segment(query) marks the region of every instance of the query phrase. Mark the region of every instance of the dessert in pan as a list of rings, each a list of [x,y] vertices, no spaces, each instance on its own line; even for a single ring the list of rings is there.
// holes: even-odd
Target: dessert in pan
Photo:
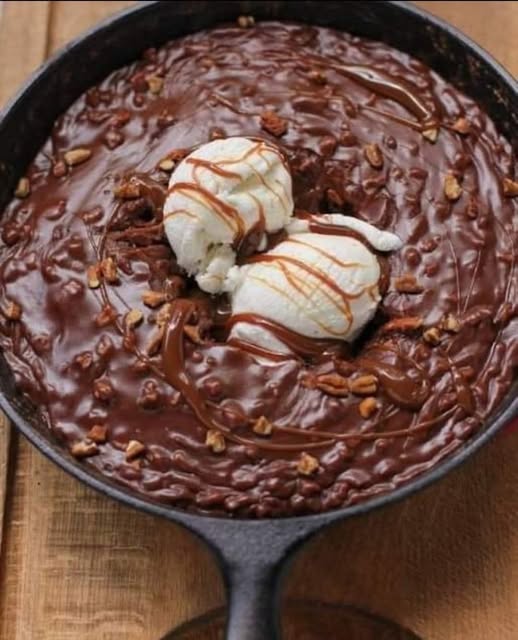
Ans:
[[[388,491],[437,464],[481,428],[508,391],[518,360],[515,253],[516,183],[513,150],[478,106],[417,60],[387,46],[324,28],[266,22],[255,25],[245,19],[238,24],[207,30],[145,52],[141,60],[115,72],[76,101],[58,121],[2,217],[0,265],[1,304],[0,341],[20,389],[40,407],[50,427],[76,457],[143,495],[186,509],[238,517],[268,517],[314,513],[348,505]]]

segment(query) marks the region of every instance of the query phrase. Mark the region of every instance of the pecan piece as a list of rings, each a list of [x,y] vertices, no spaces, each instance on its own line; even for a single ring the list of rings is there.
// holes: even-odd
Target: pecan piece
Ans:
[[[100,444],[104,444],[107,440],[107,429],[106,425],[96,424],[90,429],[87,435],[87,438],[95,443]]]
[[[453,202],[457,200],[461,197],[462,193],[462,188],[456,176],[452,174],[446,174],[444,181],[444,193],[447,199]]]
[[[370,396],[365,398],[360,402],[358,407],[360,415],[365,419],[369,418],[377,411],[378,407],[377,401],[374,397]]]
[[[207,431],[205,443],[214,453],[221,453],[225,451],[226,445],[225,439],[223,434],[219,431],[215,429],[210,429]]]
[[[381,326],[380,331],[382,333],[389,333],[396,332],[409,333],[417,330],[421,328],[423,324],[423,319],[418,316],[405,316],[407,317],[395,318],[387,322]]]
[[[504,178],[503,183],[503,192],[506,197],[514,197],[518,196],[518,181],[514,181],[508,178]]]
[[[459,117],[452,126],[453,130],[462,135],[469,135],[471,128],[469,121],[465,118]]]
[[[302,475],[309,476],[316,472],[319,467],[319,461],[314,457],[304,452],[301,455],[299,460],[297,464],[297,469],[298,473]]]
[[[374,143],[365,145],[363,149],[364,155],[366,159],[371,166],[376,169],[382,169],[384,162],[383,154],[378,144]]]
[[[31,188],[29,179],[26,177],[22,177],[18,182],[14,195],[20,199],[26,198],[30,194]]]
[[[378,385],[378,381],[377,377],[371,374],[364,374],[351,379],[350,384],[350,389],[353,394],[363,396],[369,396],[377,392]]]
[[[255,23],[255,20],[253,16],[249,15],[242,15],[237,18],[237,23],[239,27],[244,29],[253,27]]]
[[[164,304],[167,300],[167,294],[164,292],[159,292],[151,290],[146,290],[142,295],[142,300],[145,305],[151,308],[156,308]]]
[[[141,323],[143,319],[143,313],[138,309],[131,309],[126,315],[124,319],[124,323],[127,329],[133,329]]]
[[[336,373],[329,374],[324,374],[317,376],[315,383],[315,387],[327,394],[339,397],[346,397],[349,393],[349,381],[342,376]]]
[[[13,301],[9,301],[3,311],[5,316],[10,320],[16,321],[20,320],[22,313],[22,308],[18,304]]]
[[[422,285],[419,284],[414,276],[410,274],[405,274],[395,278],[394,283],[395,290],[401,293],[413,294],[417,294],[422,293],[424,289]]]
[[[184,333],[188,338],[192,342],[196,344],[202,344],[204,341],[200,334],[200,330],[198,325],[185,325],[183,328]]]
[[[117,185],[114,189],[114,193],[115,197],[122,199],[136,199],[140,197],[141,191],[140,184],[134,180],[130,179],[129,181],[125,181]]]
[[[102,274],[107,282],[111,284],[119,282],[116,263],[112,257],[108,257],[103,260],[100,264],[100,269]]]
[[[430,327],[423,332],[423,339],[428,343],[432,345],[438,345],[441,341],[441,334],[439,328],[435,327]]]
[[[453,333],[458,333],[461,327],[460,323],[456,316],[452,314],[447,314],[441,322],[441,328],[446,331]]]
[[[95,322],[98,327],[104,327],[110,324],[115,320],[116,314],[113,308],[109,305],[105,305],[99,313],[95,318]]]
[[[265,130],[271,134],[276,137],[280,137],[284,135],[287,131],[288,125],[287,121],[279,116],[273,111],[268,110],[263,112],[260,116],[261,127]]]
[[[125,453],[125,457],[127,461],[131,461],[135,459],[142,454],[143,454],[147,447],[141,442],[137,440],[130,440],[126,447]]]
[[[164,84],[164,80],[160,77],[155,75],[147,75],[146,80],[148,84],[149,90],[153,94],[159,94],[162,90]]]
[[[95,442],[90,442],[83,440],[72,445],[70,451],[73,456],[80,459],[93,456],[99,453],[99,448]]]
[[[265,416],[261,416],[255,421],[253,426],[253,430],[257,435],[266,436],[270,436],[273,430],[273,425]]]
[[[69,166],[75,166],[83,163],[91,157],[92,153],[91,149],[83,148],[75,148],[64,153],[64,159],[65,163]]]

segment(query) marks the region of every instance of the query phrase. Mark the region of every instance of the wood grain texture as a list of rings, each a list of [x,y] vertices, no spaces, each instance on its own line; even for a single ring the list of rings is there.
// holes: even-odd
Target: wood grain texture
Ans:
[[[0,511],[3,499],[2,476],[9,478],[4,540],[0,561],[0,639],[9,640],[155,640],[182,621],[223,603],[222,582],[213,559],[199,542],[178,527],[125,508],[93,493],[54,467],[24,441],[16,438],[11,449],[9,474],[4,473],[7,445],[5,424],[0,423]],[[400,504],[351,522],[340,523],[313,541],[299,554],[286,584],[286,595],[358,604],[406,624],[428,640],[513,640],[517,637],[518,586],[518,433],[504,434],[472,460],[436,486]],[[6,2],[0,26],[0,104],[46,55],[103,17],[131,3],[125,2]],[[421,2],[417,3],[451,21],[491,51],[512,73],[518,73],[518,55],[513,38],[518,28],[518,2]]]

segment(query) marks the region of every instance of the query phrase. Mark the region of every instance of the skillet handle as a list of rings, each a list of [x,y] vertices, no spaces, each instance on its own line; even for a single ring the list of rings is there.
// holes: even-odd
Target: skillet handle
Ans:
[[[257,562],[253,561],[247,564],[240,563],[226,567],[227,588],[229,596],[229,601],[226,640],[277,640],[281,638],[278,618],[279,600],[279,588],[282,566],[282,562],[275,564]]]

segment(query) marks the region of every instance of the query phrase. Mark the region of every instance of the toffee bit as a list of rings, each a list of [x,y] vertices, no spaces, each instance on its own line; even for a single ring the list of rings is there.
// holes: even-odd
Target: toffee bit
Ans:
[[[253,426],[253,430],[255,434],[262,436],[271,436],[273,429],[273,425],[265,416],[261,416],[254,422]]]
[[[91,149],[83,148],[75,148],[64,153],[64,159],[65,163],[69,166],[75,166],[83,163],[91,157],[92,153]]]
[[[165,158],[159,163],[158,167],[163,171],[168,172],[172,172],[175,166],[175,162],[171,159],[169,158]]]
[[[139,183],[134,180],[130,179],[129,181],[125,181],[119,184],[114,188],[113,192],[115,197],[122,199],[138,199],[141,194],[141,188]]]
[[[26,198],[30,193],[31,189],[30,180],[26,177],[22,177],[18,182],[16,189],[14,194],[17,198],[22,199]]]
[[[90,265],[87,269],[87,278],[88,288],[95,289],[99,287],[101,283],[100,278],[100,272],[99,265]]]
[[[444,181],[444,193],[447,199],[453,202],[458,200],[462,194],[462,188],[456,176],[452,174],[446,174]]]
[[[512,180],[508,178],[503,178],[503,190],[504,196],[509,197],[514,197],[518,196],[518,182]]]
[[[206,434],[205,444],[211,449],[213,453],[222,453],[226,448],[226,444],[224,436],[221,432],[215,429],[209,429]]]
[[[319,466],[319,461],[314,457],[306,453],[302,453],[299,460],[297,464],[297,469],[298,473],[302,475],[309,476],[313,474],[318,470]]]
[[[90,442],[83,440],[72,445],[70,451],[73,456],[79,459],[90,457],[99,454],[99,448],[95,442]]]
[[[377,412],[378,406],[377,401],[374,397],[370,396],[370,397],[365,398],[360,402],[358,407],[360,415],[365,419],[369,418]]]
[[[124,322],[125,326],[129,329],[133,329],[139,325],[142,321],[144,316],[142,312],[138,309],[132,309],[125,315]]]
[[[125,455],[127,461],[132,461],[145,452],[146,446],[141,442],[137,440],[130,440],[126,446]]]
[[[90,429],[87,435],[87,438],[95,443],[100,444],[104,444],[107,440],[107,429],[106,425],[96,424]]]
[[[427,140],[433,144],[437,141],[439,133],[439,130],[436,128],[430,128],[422,131],[422,136]]]
[[[369,396],[377,392],[378,386],[378,381],[377,377],[371,374],[366,374],[353,378],[350,382],[350,389],[353,394],[363,396]]]
[[[151,308],[156,308],[164,304],[167,300],[167,294],[164,292],[159,292],[151,290],[146,290],[142,295],[142,300],[145,305]]]
[[[382,169],[384,162],[383,154],[378,144],[374,143],[365,145],[363,149],[364,155],[366,159],[371,166],[376,169]]]
[[[157,94],[161,93],[164,83],[163,78],[153,75],[147,75],[146,78],[148,84],[149,90],[153,94]]]

